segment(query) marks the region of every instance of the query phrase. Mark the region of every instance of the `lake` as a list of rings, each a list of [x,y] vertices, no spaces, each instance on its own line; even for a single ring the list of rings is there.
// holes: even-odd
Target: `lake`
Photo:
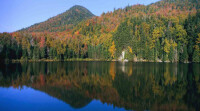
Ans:
[[[195,110],[200,110],[200,64],[190,64],[168,63],[138,63],[128,62],[124,63],[118,62],[38,62],[34,63],[19,63],[1,64],[0,69],[0,110],[5,111],[40,110],[66,110],[70,111],[77,110],[89,111],[93,110],[100,111],[105,111],[115,110],[119,111],[130,110]]]

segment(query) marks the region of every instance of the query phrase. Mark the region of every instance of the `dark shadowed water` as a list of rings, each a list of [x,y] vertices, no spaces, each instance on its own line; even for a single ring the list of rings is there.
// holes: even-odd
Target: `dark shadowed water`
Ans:
[[[74,110],[96,111],[125,110],[193,110],[200,111],[200,64],[186,64],[164,63],[134,63],[130,62],[126,63],[114,62],[39,62],[36,63],[23,63],[1,64],[0,69],[0,110],[3,111],[43,110],[51,110],[56,111],[65,110],[69,111]]]

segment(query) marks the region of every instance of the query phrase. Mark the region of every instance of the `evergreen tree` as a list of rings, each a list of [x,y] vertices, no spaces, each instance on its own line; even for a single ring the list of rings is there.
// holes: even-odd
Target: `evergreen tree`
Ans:
[[[168,57],[170,62],[173,62],[174,60],[174,51],[172,46],[170,47],[169,56]]]
[[[198,46],[197,48],[195,48],[193,55],[192,62],[200,62],[200,57],[199,53],[200,55],[199,48]]]
[[[187,62],[188,61],[188,57],[187,48],[185,44],[183,48],[183,53],[182,53],[180,58],[180,62]]]
[[[153,49],[148,48],[147,54],[148,56],[147,55],[147,60],[150,61],[154,59],[154,53]]]
[[[33,55],[32,59],[35,60],[36,60],[40,59],[39,50],[38,46],[35,46],[33,49]]]
[[[177,61],[180,61],[181,52],[182,48],[181,50],[181,46],[180,42],[178,42],[177,49],[177,55],[176,53],[177,57]]]
[[[130,26],[128,24],[128,19],[126,19],[124,23],[123,21],[119,26],[116,33],[115,33],[113,37],[116,47],[117,50],[116,51],[117,56],[118,56],[120,55],[122,50],[127,48],[127,47],[131,45],[130,42],[131,44],[130,39],[131,41],[130,30]]]
[[[41,58],[45,58],[46,56],[46,52],[45,47],[41,48],[40,49],[40,54]]]

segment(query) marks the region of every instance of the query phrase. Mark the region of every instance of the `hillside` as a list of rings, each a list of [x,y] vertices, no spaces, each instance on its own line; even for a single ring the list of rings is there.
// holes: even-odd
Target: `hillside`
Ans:
[[[73,28],[73,26],[77,24],[83,20],[89,19],[90,18],[94,16],[94,14],[93,14],[87,9],[81,6],[77,5],[74,6],[65,12],[58,15],[49,19],[48,20],[41,23],[38,23],[27,28],[21,30],[19,31],[36,32],[42,32],[47,31],[52,32],[63,31],[68,30]]]
[[[2,34],[2,43],[7,44],[6,48],[2,46],[1,57],[3,58],[7,58],[36,60],[45,58],[46,59],[60,60],[76,58],[89,59],[98,59],[107,60],[118,59],[122,51],[126,51],[125,58],[131,61],[135,61],[174,62],[200,62],[200,49],[199,51],[200,43],[200,12],[199,8],[200,4],[199,0],[163,0],[146,6],[138,4],[139,5],[128,6],[123,9],[117,9],[112,12],[103,13],[101,16],[96,16],[82,20],[77,19],[77,22],[68,22],[72,19],[64,19],[66,17],[62,14],[52,18],[47,21],[26,29],[20,32],[16,32],[11,34]],[[76,15],[77,11],[75,6],[65,13],[71,12],[72,15]],[[15,38],[8,42],[5,42],[8,36]],[[51,21],[59,21],[60,19],[64,23],[50,22]],[[6,50],[10,50],[10,52],[5,54]],[[8,53],[14,53],[11,57]],[[8,49],[10,43],[12,44]],[[13,48],[16,44],[18,45],[14,48]],[[68,17],[72,18],[73,16]]]

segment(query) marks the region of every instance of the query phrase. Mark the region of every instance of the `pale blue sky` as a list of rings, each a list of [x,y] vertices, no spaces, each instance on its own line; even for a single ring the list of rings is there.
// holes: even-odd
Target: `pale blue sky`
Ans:
[[[113,11],[114,9],[123,8],[129,4],[129,5],[140,4],[149,5],[147,4],[153,3],[158,1],[160,0],[0,0],[0,32],[12,32],[29,26],[46,20],[49,18],[57,15],[64,12],[74,5],[79,5],[83,6],[89,10],[94,14],[98,16],[102,14],[104,12]]]

